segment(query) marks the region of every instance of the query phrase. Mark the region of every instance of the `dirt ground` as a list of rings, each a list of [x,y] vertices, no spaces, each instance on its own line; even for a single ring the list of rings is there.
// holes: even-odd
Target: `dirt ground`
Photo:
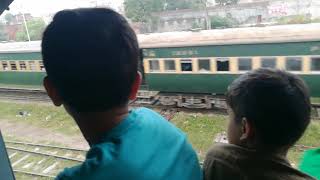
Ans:
[[[49,130],[43,128],[37,127],[15,122],[16,123],[13,123],[7,120],[1,119],[0,120],[0,128],[3,135],[7,137],[13,137],[19,139],[27,139],[33,143],[46,142],[60,144],[69,147],[83,149],[88,149],[89,147],[87,143],[81,134],[80,134],[76,136],[67,136],[63,134],[49,131]]]

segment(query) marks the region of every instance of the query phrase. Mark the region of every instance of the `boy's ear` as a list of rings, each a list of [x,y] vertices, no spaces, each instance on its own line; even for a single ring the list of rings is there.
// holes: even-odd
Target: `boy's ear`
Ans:
[[[131,92],[129,98],[129,100],[135,100],[140,86],[142,80],[142,76],[140,72],[138,71],[136,75],[135,80],[131,88]]]
[[[52,101],[55,106],[61,106],[63,102],[61,98],[56,89],[52,83],[49,79],[47,75],[43,80],[43,85],[45,88],[48,95]]]
[[[242,134],[240,138],[241,141],[246,140],[248,140],[253,134],[253,128],[251,124],[247,119],[248,118],[243,117],[245,118],[242,118],[241,125],[241,130]]]

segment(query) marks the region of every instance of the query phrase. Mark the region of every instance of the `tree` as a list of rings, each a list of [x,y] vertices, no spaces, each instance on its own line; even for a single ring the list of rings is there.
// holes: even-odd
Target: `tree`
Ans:
[[[167,4],[165,10],[169,10],[186,9],[194,9],[200,7],[199,0],[173,0],[175,1],[171,0],[167,0]]]
[[[239,24],[233,19],[228,17],[214,16],[212,17],[211,18],[211,27],[212,29],[219,28],[229,28],[233,26]]]
[[[169,0],[125,0],[124,3],[125,9],[125,13],[128,18],[135,22],[146,22],[150,21],[153,12],[158,12],[170,10],[185,9],[195,8],[200,7],[199,4],[199,0],[173,0],[175,1]]]
[[[128,18],[135,22],[146,22],[150,20],[151,13],[153,12],[157,12],[164,8],[164,1],[162,0],[125,0],[124,4],[125,8],[125,13]]]
[[[7,13],[4,18],[5,18],[7,24],[9,24],[15,19],[14,15],[10,14],[12,13]]]
[[[32,41],[37,40],[41,40],[42,36],[42,34],[46,26],[45,21],[44,23],[43,19],[39,18],[40,19],[34,19],[27,22],[28,31],[29,31],[30,38]],[[28,40],[27,35],[25,28],[23,28],[23,29],[17,32],[16,36],[16,40],[19,41],[26,41]]]
[[[5,31],[5,25],[2,23],[0,23],[0,41],[7,41],[8,40],[8,36],[6,32]]]
[[[239,0],[215,0],[216,3],[222,6],[229,5],[238,4]]]

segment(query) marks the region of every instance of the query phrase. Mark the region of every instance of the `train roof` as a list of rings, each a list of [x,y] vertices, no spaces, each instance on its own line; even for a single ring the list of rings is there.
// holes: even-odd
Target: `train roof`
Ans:
[[[39,52],[41,49],[41,41],[32,41],[30,42],[10,42],[0,43],[0,53],[12,53],[35,52]]]
[[[227,29],[204,30],[197,32],[186,31],[182,32],[167,32],[163,33],[141,34],[138,35],[139,44],[141,48],[175,47],[194,46],[216,45],[237,44],[246,44],[265,43],[288,42],[315,41],[320,41],[320,23],[314,23],[312,24],[285,25],[262,27],[233,28]],[[41,41],[33,41],[31,42],[16,42],[0,43],[0,53],[23,52],[40,52]]]
[[[288,42],[313,41],[317,41],[320,40],[320,23],[314,23],[310,24],[284,25],[261,27],[232,28],[226,29],[202,30],[204,31],[194,32],[189,31],[183,32],[171,32],[161,33],[145,34],[139,35],[139,39],[140,45],[143,48],[170,47],[197,46],[214,45],[237,44],[246,44],[265,43]]]

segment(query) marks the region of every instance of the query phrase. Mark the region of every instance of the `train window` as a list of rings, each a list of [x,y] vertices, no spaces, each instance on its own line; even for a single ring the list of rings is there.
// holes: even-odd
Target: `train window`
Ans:
[[[217,71],[229,71],[229,58],[218,58],[216,59],[217,65]]]
[[[11,70],[17,70],[17,66],[15,61],[11,61],[9,62],[10,64]]]
[[[186,60],[181,60],[181,70],[184,71],[192,71],[192,60],[188,59],[184,59]]]
[[[165,60],[164,62],[164,66],[166,71],[175,71],[176,67],[175,69],[175,60]]]
[[[302,58],[300,57],[287,57],[286,60],[286,70],[291,71],[301,71],[302,69]]]
[[[241,71],[248,71],[252,69],[252,59],[250,58],[238,58],[238,70]]]
[[[275,68],[276,66],[276,58],[272,57],[265,57],[261,58],[261,67],[266,68]]]
[[[29,66],[31,71],[36,71],[37,69],[35,62],[36,61],[28,61]]]
[[[200,59],[198,60],[199,68],[199,72],[209,72],[210,70],[210,59]]]
[[[39,61],[40,70],[43,71],[45,71],[45,67],[44,66],[43,61]]]
[[[314,57],[312,58],[311,59],[311,71],[320,71],[320,57]]]
[[[5,70],[9,70],[9,67],[7,62],[6,61],[2,61],[2,64],[3,70],[7,71]]]
[[[26,70],[26,65],[25,61],[21,61],[19,62],[20,70]]]
[[[149,63],[150,71],[152,72],[161,70],[160,69],[159,61],[157,60],[150,60]]]

